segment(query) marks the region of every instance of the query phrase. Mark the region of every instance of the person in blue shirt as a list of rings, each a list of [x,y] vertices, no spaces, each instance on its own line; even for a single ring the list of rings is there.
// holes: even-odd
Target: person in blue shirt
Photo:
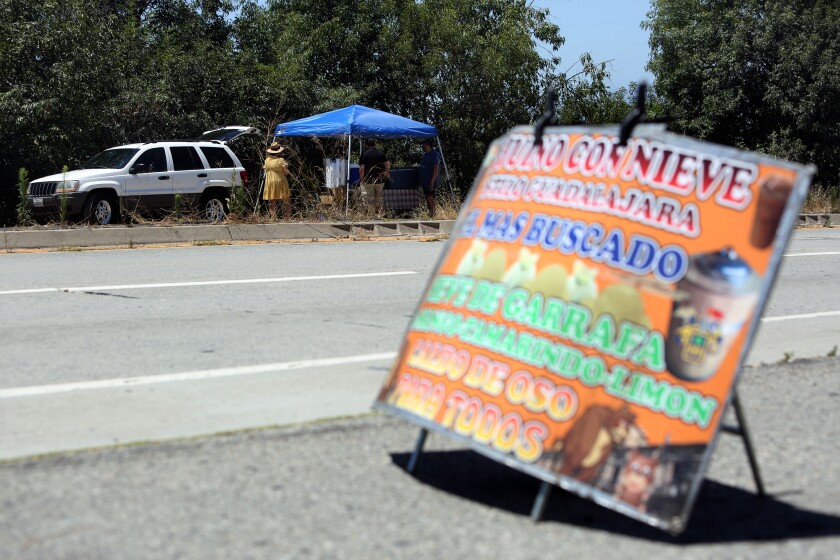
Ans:
[[[422,148],[424,152],[419,168],[418,173],[419,182],[424,194],[429,210],[430,218],[434,218],[435,214],[435,192],[440,180],[440,164],[442,159],[440,153],[433,147],[433,143],[431,139],[425,139],[422,143]]]

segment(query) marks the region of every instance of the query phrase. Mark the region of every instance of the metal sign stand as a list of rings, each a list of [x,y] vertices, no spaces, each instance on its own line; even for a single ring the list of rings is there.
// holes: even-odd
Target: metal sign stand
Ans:
[[[730,425],[722,424],[720,428],[723,432],[738,436],[742,438],[756,488],[756,494],[763,499],[766,494],[751,436],[741,404],[736,389],[733,393],[732,404],[737,425]],[[533,522],[538,522],[542,519],[552,484],[544,481],[535,500],[530,516]]]
[[[732,404],[735,415],[736,425],[730,425],[722,424],[720,429],[724,432],[741,437],[743,441],[758,496],[762,498],[766,497],[765,489],[759,468],[757,457],[752,443],[752,439],[740,401],[736,390],[733,394]],[[543,481],[535,498],[530,515],[531,519],[534,523],[541,521],[553,486],[551,482]],[[406,469],[409,474],[414,474],[420,456],[423,450],[429,431],[425,428],[421,428],[413,452],[408,461]]]
[[[766,494],[751,436],[738,395],[737,390],[733,390],[732,404],[735,415],[736,425],[721,424],[720,431],[741,437],[749,463],[758,496],[764,498]],[[638,85],[636,105],[633,110],[624,120],[619,127],[619,145],[626,145],[636,124],[645,120],[645,99],[647,84],[643,81]],[[547,91],[546,108],[544,112],[534,125],[534,145],[540,145],[545,127],[559,124],[556,114],[556,93],[552,87]],[[543,480],[535,498],[530,515],[533,522],[539,522],[543,516],[553,484]],[[407,465],[407,473],[414,473],[428,434],[428,429],[421,428],[412,454]]]
[[[413,474],[415,470],[418,460],[424,446],[428,434],[428,430],[421,427],[414,450],[407,465],[407,473]]]
[[[730,425],[722,424],[721,429],[723,432],[735,435],[742,438],[748,459],[756,488],[757,495],[762,498],[766,496],[763,480],[760,473],[757,457],[752,443],[752,439],[738,395],[737,389],[733,393],[732,404],[736,419],[737,425]]]

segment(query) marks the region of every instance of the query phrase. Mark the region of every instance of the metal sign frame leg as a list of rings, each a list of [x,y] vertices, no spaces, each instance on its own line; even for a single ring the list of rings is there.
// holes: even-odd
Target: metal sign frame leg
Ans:
[[[765,497],[766,493],[748,425],[736,390],[733,394],[732,404],[738,426],[725,425],[721,428],[724,432],[739,436],[743,441],[756,488],[757,494],[761,497]],[[543,481],[533,504],[530,516],[532,521],[536,523],[542,520],[553,485],[549,482]],[[421,428],[413,451],[406,468],[407,472],[411,474],[415,472],[418,461],[424,447],[428,434],[428,429]]]
[[[532,521],[537,524],[542,518],[553,486],[550,482],[543,481],[534,502],[530,516]]]
[[[755,486],[757,495],[762,498],[766,497],[766,493],[751,435],[741,403],[736,390],[733,394],[732,404],[736,419],[737,425],[722,425],[721,429],[725,432],[741,437],[749,463]],[[534,523],[538,522],[542,519],[552,487],[551,483],[543,481],[533,505],[530,517]]]
[[[551,483],[543,481],[534,502],[530,516],[533,522],[539,522],[542,518],[553,486]],[[422,427],[418,434],[414,449],[410,457],[406,467],[406,471],[411,474],[415,472],[419,458],[422,453],[428,434],[428,430]]]
[[[732,404],[738,426],[723,425],[722,429],[724,432],[738,436],[742,439],[749,463],[756,488],[757,495],[764,498],[766,495],[765,489],[759,468],[757,457],[752,443],[752,439],[744,413],[739,398],[737,390],[733,392]]]
[[[413,474],[416,468],[419,457],[422,452],[428,434],[428,430],[422,427],[419,432],[417,442],[416,440],[415,448],[410,458],[406,468],[408,473]]]

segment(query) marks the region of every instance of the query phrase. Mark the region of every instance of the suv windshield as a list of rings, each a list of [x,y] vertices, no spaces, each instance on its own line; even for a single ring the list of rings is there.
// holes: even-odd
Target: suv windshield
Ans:
[[[109,149],[98,154],[83,164],[80,169],[93,169],[97,168],[106,169],[120,169],[126,166],[132,157],[138,152],[139,148],[119,148],[117,149]]]

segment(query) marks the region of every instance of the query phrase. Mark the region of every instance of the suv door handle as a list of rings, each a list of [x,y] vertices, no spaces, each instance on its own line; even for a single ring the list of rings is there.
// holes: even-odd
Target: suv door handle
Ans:
[[[207,173],[199,173],[197,176],[201,178],[207,177]]]
[[[161,180],[169,180],[170,178],[170,176],[165,176],[159,176],[158,179]]]

